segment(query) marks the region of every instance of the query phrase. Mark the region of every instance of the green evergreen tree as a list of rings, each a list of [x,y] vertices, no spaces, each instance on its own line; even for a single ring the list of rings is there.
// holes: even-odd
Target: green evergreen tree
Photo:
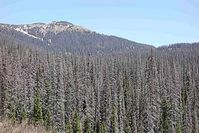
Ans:
[[[45,80],[44,82],[45,94],[43,98],[42,109],[43,113],[42,111],[43,116],[44,124],[48,130],[52,125],[52,121],[51,116],[52,114],[50,110],[50,104],[49,100],[50,94],[50,84],[48,80]]]
[[[84,122],[84,133],[91,133],[91,128],[90,121],[87,117]]]
[[[108,133],[107,127],[105,123],[106,122],[102,122],[101,124],[100,122],[100,128],[99,133]]]
[[[38,90],[38,88],[35,93],[34,102],[33,118],[33,122],[34,120],[35,124],[40,123],[44,122],[43,121],[42,110],[42,106],[41,101],[40,94]]]
[[[187,113],[187,111],[189,107],[188,102],[189,104],[189,100],[188,97],[190,93],[189,90],[190,92],[190,76],[188,70],[186,69],[189,69],[184,66],[183,71],[183,85],[181,90],[181,94],[182,110],[182,132],[189,132],[189,126],[188,128],[189,123],[188,118],[189,120]]]
[[[19,123],[21,123],[27,119],[28,115],[24,105],[21,104],[23,103],[19,103],[17,106],[16,113],[16,118]]]
[[[14,122],[16,122],[16,109],[13,103],[11,101],[8,105],[8,111],[9,109],[7,116],[8,114],[8,118],[9,118]]]
[[[131,128],[129,123],[129,119],[128,121],[129,118],[126,118],[124,124],[125,122],[125,126],[124,131],[126,133],[131,133]]]
[[[178,122],[176,129],[176,133],[182,133],[182,128],[180,124]]]
[[[124,132],[127,133],[131,133],[131,129],[129,125],[125,130],[124,128]]]
[[[131,118],[130,120],[132,113],[131,115],[132,110],[131,112],[132,108],[131,110],[132,105],[131,107],[130,102],[131,104],[130,100],[130,96],[131,94],[129,81],[128,76],[126,70],[124,72],[123,82],[124,96],[124,101],[126,113],[125,118],[126,116],[124,123],[124,132],[127,133],[131,133],[131,129],[130,124]]]
[[[25,107],[23,107],[22,110],[22,120],[26,120],[28,118],[28,114],[26,110],[25,111]]]
[[[51,117],[51,113],[48,109],[43,118],[45,127],[47,128],[47,131],[52,125]]]
[[[81,122],[77,113],[75,112],[73,119],[73,133],[83,133],[82,128]]]
[[[66,121],[66,127],[65,130],[66,128],[66,133],[72,133],[73,132],[72,127],[70,119],[67,123]]]
[[[116,133],[116,125],[117,127],[116,122],[116,110],[114,106],[112,108],[111,120],[111,124],[110,131],[112,133]]]
[[[95,124],[94,122],[95,126],[94,124],[94,133],[99,133],[100,131],[100,121],[98,119]]]
[[[169,102],[169,101],[164,98],[162,101],[161,106],[161,114],[160,118],[161,116],[160,121],[160,132],[163,133],[171,133],[172,129],[171,131],[171,127],[170,114],[171,106]]]

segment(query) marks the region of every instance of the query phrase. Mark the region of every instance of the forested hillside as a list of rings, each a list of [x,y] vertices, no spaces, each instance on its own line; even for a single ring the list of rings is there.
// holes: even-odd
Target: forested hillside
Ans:
[[[48,129],[54,129],[58,132],[75,133],[199,133],[199,49],[198,44],[180,45],[173,45],[168,47],[154,48],[146,52],[133,51],[123,54],[93,55],[87,54],[83,55],[47,50],[41,50],[40,47],[26,46],[5,41],[0,41],[0,116],[3,118],[8,118],[15,122],[20,123],[27,120],[29,124],[43,125]]]
[[[137,49],[144,51],[149,50],[152,46],[131,41],[123,38],[101,34],[95,32],[74,24],[68,22],[62,21],[47,23],[47,24],[43,23],[23,24],[19,25],[5,24],[0,24],[0,40],[4,40],[23,43],[23,44],[31,46],[37,46],[41,49],[46,49],[58,51],[62,51],[70,53],[82,54],[86,53],[93,54],[98,54],[102,55],[103,54],[114,53],[118,54],[125,53],[132,51],[137,51]]]

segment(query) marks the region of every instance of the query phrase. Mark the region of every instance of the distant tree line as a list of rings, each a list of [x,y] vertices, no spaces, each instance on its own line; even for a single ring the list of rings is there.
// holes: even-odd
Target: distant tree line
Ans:
[[[41,51],[37,48],[33,49],[16,44],[8,44],[5,42],[0,42],[0,116],[12,119],[14,121],[19,123],[26,120],[30,123],[46,125],[46,129],[55,128],[57,132],[76,133],[199,133],[199,49],[195,46],[184,49],[175,47],[155,49],[145,53],[133,52],[123,55],[78,55],[61,52]]]

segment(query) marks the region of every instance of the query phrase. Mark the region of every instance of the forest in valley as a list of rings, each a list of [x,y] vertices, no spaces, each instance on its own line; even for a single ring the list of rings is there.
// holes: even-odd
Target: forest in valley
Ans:
[[[10,119],[14,122],[19,123],[26,121],[30,124],[43,125],[49,130],[53,129],[57,132],[76,133],[199,133],[199,44],[178,44],[156,48],[152,48],[144,52],[134,51],[123,54],[105,54],[101,55],[89,54],[78,54],[48,50],[42,50],[38,47],[33,47],[2,41],[0,43],[0,113],[1,119],[5,118]]]

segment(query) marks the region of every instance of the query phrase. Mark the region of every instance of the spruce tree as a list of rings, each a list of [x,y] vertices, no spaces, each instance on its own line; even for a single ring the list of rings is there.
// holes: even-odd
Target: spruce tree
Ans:
[[[53,103],[50,102],[50,95],[51,91],[50,84],[49,80],[45,80],[44,82],[45,86],[44,92],[45,91],[43,98],[42,96],[43,101],[42,99],[42,106],[43,104],[42,108],[42,112],[43,116],[44,124],[48,130],[52,125],[52,111],[49,109],[51,109],[50,107],[52,106],[49,106]]]
[[[25,107],[23,107],[22,110],[22,115],[21,113],[22,117],[22,120],[27,120],[28,116],[28,114],[26,110],[25,111]]]
[[[168,133],[172,132],[171,122],[170,117],[171,119],[170,111],[171,109],[171,105],[169,101],[164,98],[162,101],[161,105],[161,109],[160,122],[160,132],[163,133]]]
[[[176,132],[177,133],[182,133],[182,128],[180,123],[177,123]]]
[[[77,113],[75,112],[73,119],[73,133],[83,133],[82,128],[81,122]]]
[[[9,110],[7,115],[9,119],[10,118],[13,122],[16,122],[16,108],[12,102],[11,101],[8,105],[8,110]]]
[[[114,106],[112,107],[111,118],[111,122],[110,133],[116,133],[117,132],[116,129],[116,125],[117,127],[116,122],[116,110]]]
[[[33,120],[35,124],[40,123],[42,123],[43,122],[42,107],[40,95],[38,88],[35,93],[34,102],[33,118]]]
[[[145,80],[144,95],[144,99],[142,100],[145,100],[143,104],[144,108],[142,116],[143,118],[143,123],[144,131],[141,132],[149,132],[154,133],[158,132],[159,119],[160,115],[160,90],[158,82],[158,78],[157,63],[152,49],[150,55],[148,58],[146,63],[145,74]]]
[[[51,110],[47,110],[47,112],[45,114],[43,120],[44,118],[44,124],[48,130],[49,129],[50,129],[52,125],[51,115],[52,115],[50,111]]]
[[[90,121],[87,117],[84,122],[84,133],[91,133],[91,128]]]
[[[66,121],[66,128],[65,126],[66,132],[67,133],[72,133],[73,131],[72,124],[71,126],[71,122],[70,119],[67,123]]]
[[[127,133],[131,133],[130,122],[132,119],[130,119],[132,114],[131,113],[132,111],[130,103],[131,98],[130,94],[131,96],[131,93],[129,81],[128,76],[126,70],[124,72],[123,81],[124,97],[124,103],[126,114],[125,113],[124,128],[124,132]]]
[[[108,133],[107,124],[106,126],[105,122],[101,122],[103,123],[100,123],[100,128],[99,133]]]

